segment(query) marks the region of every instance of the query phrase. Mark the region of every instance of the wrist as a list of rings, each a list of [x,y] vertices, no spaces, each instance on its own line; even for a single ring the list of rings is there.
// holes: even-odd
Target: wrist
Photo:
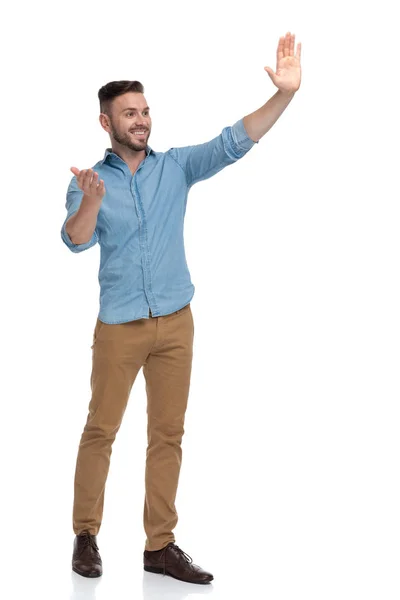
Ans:
[[[277,94],[279,94],[281,97],[289,99],[293,98],[296,92],[297,91],[289,91],[278,89]]]
[[[82,203],[92,206],[93,205],[100,205],[102,201],[102,198],[99,199],[98,197],[89,196],[84,194],[82,198]]]

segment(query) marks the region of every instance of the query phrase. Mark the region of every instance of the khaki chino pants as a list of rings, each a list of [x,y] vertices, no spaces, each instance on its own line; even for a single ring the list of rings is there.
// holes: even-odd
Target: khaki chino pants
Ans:
[[[145,476],[144,528],[146,535],[145,549],[150,551],[159,549],[176,540],[172,532],[178,521],[175,502],[182,457],[181,443],[184,432],[184,420],[188,399],[192,364],[194,325],[190,303],[181,309],[169,315],[137,320],[119,324],[106,324],[97,319],[93,337],[91,385],[92,392],[87,419],[80,441],[77,458],[74,485],[73,528],[76,535],[86,530],[97,536],[102,521],[105,487],[108,474],[113,443],[120,427],[135,378],[142,367],[146,385],[148,426],[147,431],[148,444],[147,448]]]

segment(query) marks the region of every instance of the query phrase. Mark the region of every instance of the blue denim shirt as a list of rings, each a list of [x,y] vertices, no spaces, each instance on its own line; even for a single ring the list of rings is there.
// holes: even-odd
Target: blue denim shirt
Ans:
[[[62,226],[61,233],[62,240],[72,252],[79,253],[99,243],[100,247],[100,265],[98,277],[100,286],[100,307],[98,318],[105,323],[115,324],[149,317],[149,307],[154,317],[166,315],[181,309],[191,301],[195,288],[192,283],[185,255],[183,230],[188,193],[192,185],[199,181],[207,179],[244,156],[255,143],[248,135],[241,119],[232,126],[224,128],[220,135],[208,142],[197,145],[170,149],[166,152],[156,152],[147,145],[146,155],[133,176],[128,166],[111,148],[106,149],[104,158],[92,167],[104,181],[106,191],[99,210],[96,227],[91,239],[85,244],[73,244],[65,229],[66,222],[79,208],[83,195],[74,176],[69,184],[66,201],[67,216]]]

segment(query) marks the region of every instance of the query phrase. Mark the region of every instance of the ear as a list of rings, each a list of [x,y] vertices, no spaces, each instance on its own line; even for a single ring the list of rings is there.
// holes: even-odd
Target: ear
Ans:
[[[109,119],[107,115],[103,113],[100,113],[99,117],[99,121],[103,129],[109,133],[110,131]]]

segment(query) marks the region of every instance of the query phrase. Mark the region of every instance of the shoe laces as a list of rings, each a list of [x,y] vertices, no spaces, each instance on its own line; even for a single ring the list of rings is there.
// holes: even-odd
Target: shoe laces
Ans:
[[[82,547],[82,551],[88,547],[89,547],[93,548],[97,553],[99,549],[95,541],[94,536],[87,531],[83,531],[79,536],[81,540]]]
[[[187,563],[192,563],[193,559],[178,546],[174,543],[169,543],[164,549],[160,557],[161,558],[163,559],[163,573],[165,576],[166,568],[166,556],[168,548],[172,547],[173,548],[180,554]]]

